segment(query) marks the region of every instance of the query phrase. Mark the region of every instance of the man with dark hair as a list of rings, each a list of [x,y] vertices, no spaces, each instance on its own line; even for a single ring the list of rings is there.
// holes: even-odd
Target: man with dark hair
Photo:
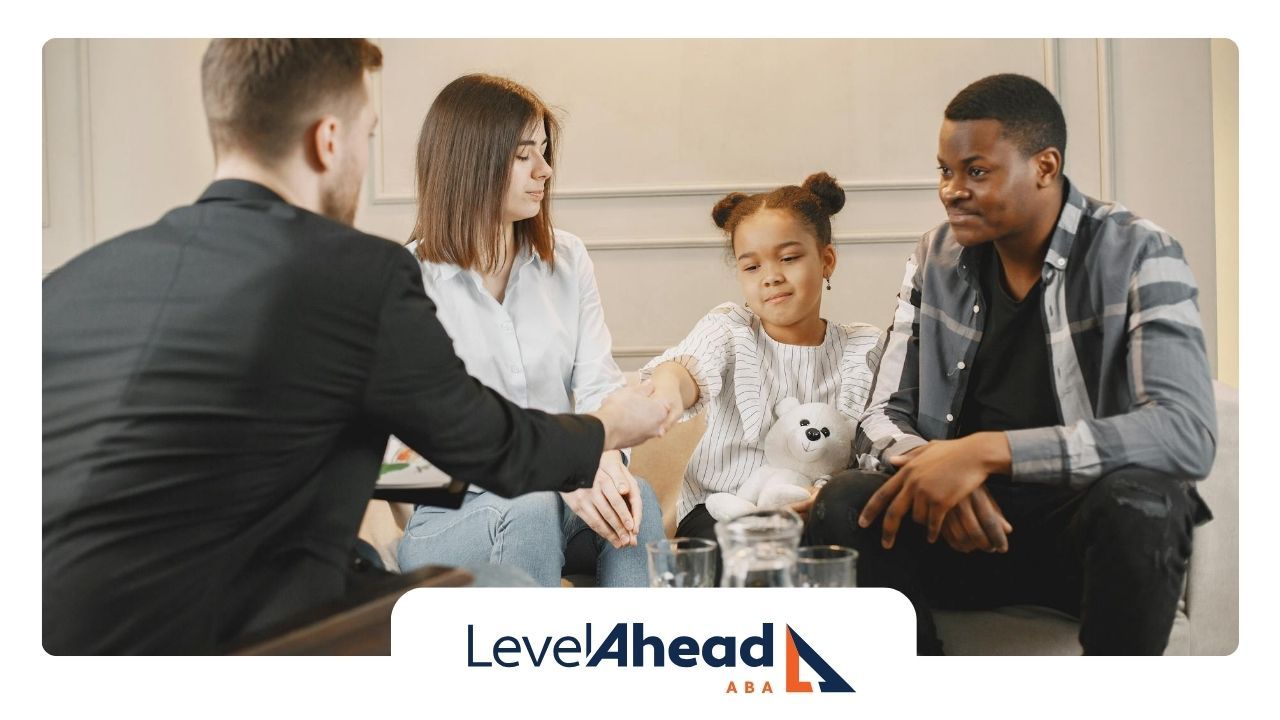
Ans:
[[[877,380],[859,429],[858,446],[891,473],[850,471],[834,477],[815,500],[810,539],[849,545],[860,550],[859,584],[897,587],[917,608],[919,653],[941,652],[929,608],[979,609],[1024,602],[1052,606],[1081,618],[1080,643],[1088,654],[1160,654],[1168,641],[1191,549],[1191,527],[1211,516],[1190,482],[1207,474],[1214,456],[1216,420],[1195,282],[1177,243],[1159,227],[1122,207],[1087,198],[1062,175],[1066,130],[1060,106],[1046,87],[1021,75],[995,75],[967,86],[947,107],[939,141],[940,196],[949,220],[923,237],[908,261],[893,321],[877,348]]]
[[[338,600],[349,590],[348,557],[390,433],[394,433],[445,472],[503,495],[591,486],[603,450],[635,445],[658,433],[667,408],[638,389],[618,391],[592,417],[521,410],[467,375],[424,292],[418,262],[398,244],[351,228],[375,119],[370,97],[370,73],[382,63],[378,48],[364,40],[218,40],[209,45],[201,74],[216,157],[216,178],[196,204],[171,211],[155,224],[104,242],[52,273],[43,284],[43,638],[49,653],[203,653]]]

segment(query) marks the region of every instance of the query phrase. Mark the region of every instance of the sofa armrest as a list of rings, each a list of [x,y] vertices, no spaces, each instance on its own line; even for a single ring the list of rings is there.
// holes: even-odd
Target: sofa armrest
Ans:
[[[1215,519],[1195,529],[1187,590],[1186,611],[1191,623],[1191,654],[1196,655],[1224,655],[1232,653],[1238,645],[1239,599],[1239,444],[1238,391],[1224,384],[1214,381],[1218,427],[1217,452],[1211,473],[1196,486],[1212,512]]]
[[[705,412],[689,420],[678,424],[660,438],[653,439],[633,449],[630,470],[650,484],[658,498],[662,513],[665,531],[668,537],[674,537],[677,522],[676,509],[686,465],[705,429]]]

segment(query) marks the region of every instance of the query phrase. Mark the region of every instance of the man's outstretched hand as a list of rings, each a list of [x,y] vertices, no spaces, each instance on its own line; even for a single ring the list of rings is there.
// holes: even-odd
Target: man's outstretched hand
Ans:
[[[654,437],[660,436],[665,432],[664,423],[669,413],[669,408],[665,403],[655,398],[653,384],[647,381],[636,385],[623,387],[606,397],[600,408],[590,414],[601,420],[605,430],[604,450],[616,450],[637,446]]]

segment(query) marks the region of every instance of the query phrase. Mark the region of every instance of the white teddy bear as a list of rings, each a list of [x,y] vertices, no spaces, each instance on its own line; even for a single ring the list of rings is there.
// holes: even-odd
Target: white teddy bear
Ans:
[[[816,480],[847,468],[850,462],[855,423],[826,402],[801,404],[795,397],[780,400],[775,409],[778,418],[766,435],[764,445],[766,464],[754,471],[735,493],[720,492],[709,495],[705,503],[709,513],[718,521],[729,520],[757,510],[778,508],[807,499]]]

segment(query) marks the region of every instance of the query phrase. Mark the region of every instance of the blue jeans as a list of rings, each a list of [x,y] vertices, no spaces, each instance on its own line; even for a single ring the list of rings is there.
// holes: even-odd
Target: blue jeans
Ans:
[[[455,510],[424,506],[418,507],[407,525],[398,549],[397,560],[402,570],[409,571],[430,564],[479,568],[489,564],[511,565],[528,574],[541,586],[559,586],[564,559],[564,548],[569,539],[582,531],[593,535],[597,554],[597,577],[599,585],[605,587],[641,587],[649,585],[645,544],[665,537],[658,500],[648,483],[637,477],[642,499],[643,515],[636,546],[617,549],[597,535],[563,503],[557,492],[538,492],[507,499],[488,492],[468,493],[461,507]]]

